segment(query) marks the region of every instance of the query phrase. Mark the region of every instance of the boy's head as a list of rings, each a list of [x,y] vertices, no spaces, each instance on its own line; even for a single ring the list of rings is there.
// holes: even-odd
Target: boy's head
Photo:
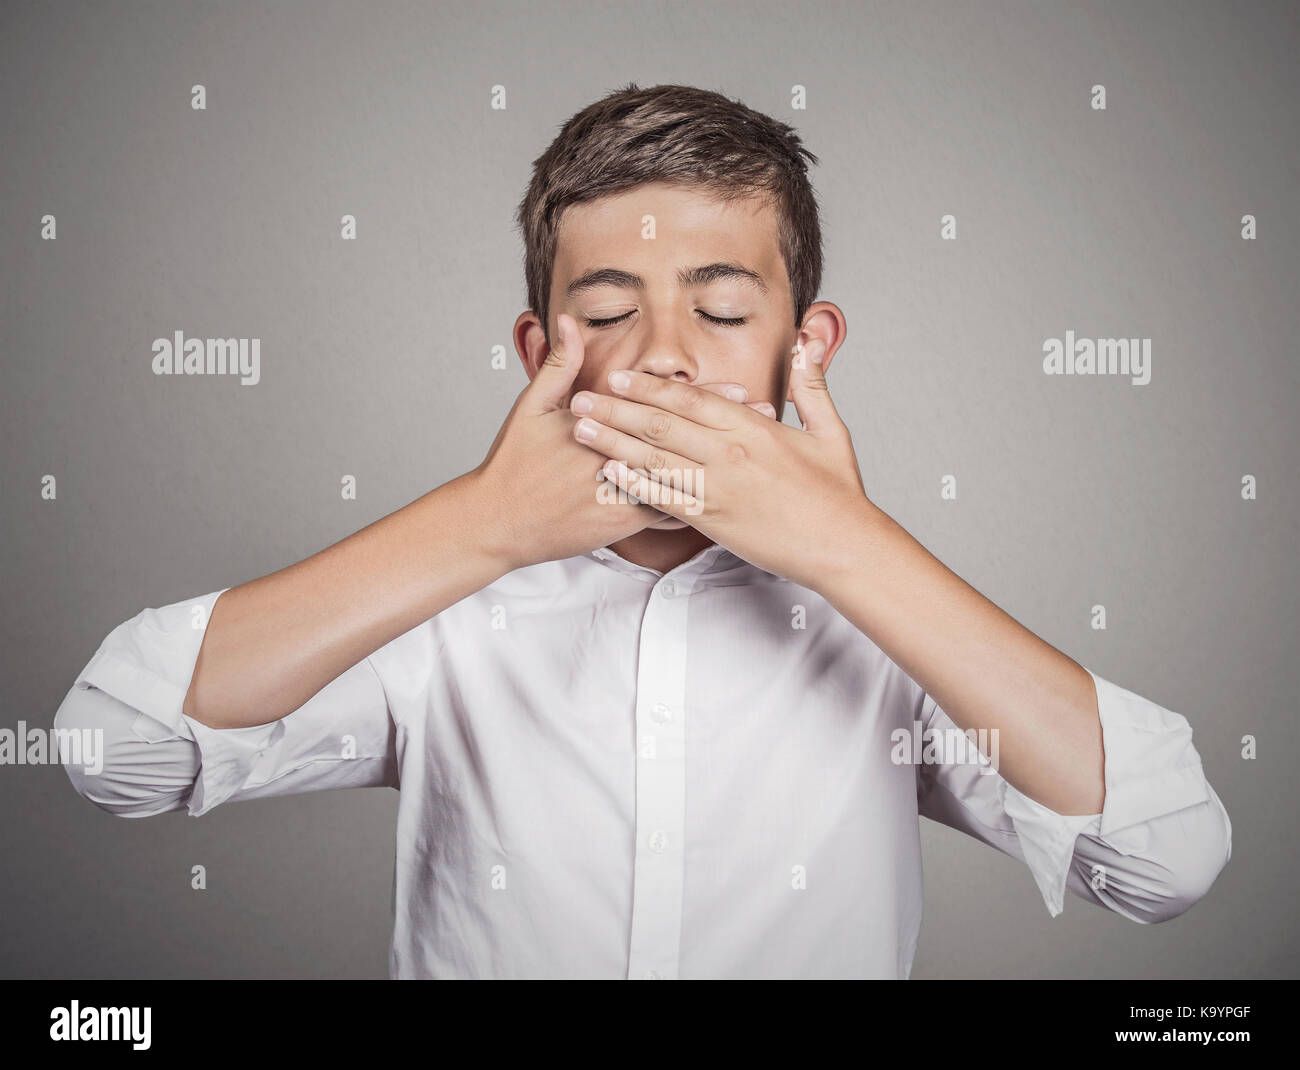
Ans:
[[[700,385],[725,382],[745,385],[751,402],[769,401],[780,414],[787,397],[791,346],[820,336],[827,344],[826,365],[846,334],[843,314],[830,302],[816,302],[823,264],[817,205],[806,164],[818,162],[791,127],[708,90],[670,84],[642,89],[630,84],[573,115],[534,166],[534,174],[516,217],[524,242],[529,309],[515,323],[515,343],[531,377],[548,355],[559,313],[573,315],[583,336],[586,357],[574,389],[608,394],[607,373],[617,368],[639,370]]]
[[[779,246],[791,296],[793,329],[816,297],[821,281],[823,254],[817,204],[806,166],[817,161],[792,128],[713,91],[669,84],[641,90],[632,84],[584,108],[565,123],[556,139],[535,162],[532,180],[516,215],[525,246],[525,276],[529,308],[539,316],[549,341],[554,322],[551,295],[559,233],[565,209],[655,182],[700,187],[724,201],[761,193],[775,209]]]

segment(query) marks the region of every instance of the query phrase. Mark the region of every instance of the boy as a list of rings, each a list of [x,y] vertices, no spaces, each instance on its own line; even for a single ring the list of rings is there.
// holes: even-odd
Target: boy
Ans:
[[[822,245],[805,150],[791,128],[716,94],[683,86],[628,86],[574,115],[539,160],[520,210],[530,308],[515,322],[514,341],[530,378],[481,466],[309,559],[253,582],[141,614],[110,633],[59,709],[57,727],[102,727],[108,740],[102,776],[67,767],[79,791],[108,811],[132,817],[315,789],[387,785],[400,789],[391,974],[395,977],[908,977],[922,904],[918,813],[946,823],[1026,862],[1054,916],[1066,889],[1140,923],[1173,918],[1205,894],[1230,855],[1231,823],[1201,768],[1186,719],[1094,675],[1025,629],[945,568],[867,498],[848,434],[827,393],[825,372],[847,333],[842,311],[817,297]],[[803,430],[779,423],[785,401],[795,403]]]

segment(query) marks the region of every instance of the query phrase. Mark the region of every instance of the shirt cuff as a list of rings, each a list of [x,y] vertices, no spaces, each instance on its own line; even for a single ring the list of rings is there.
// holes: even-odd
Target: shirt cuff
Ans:
[[[195,599],[145,611],[118,626],[103,643],[77,680],[77,686],[98,688],[139,712],[131,731],[146,744],[182,738],[194,741],[200,753],[200,767],[187,808],[190,816],[199,816],[229,798],[242,786],[258,758],[282,729],[279,722],[245,728],[215,730],[184,715],[182,710],[214,603],[226,588]]]
[[[1088,670],[1094,682],[1103,736],[1105,793],[1102,813],[1091,815],[1060,815],[1006,784],[1004,809],[1013,822],[1026,861],[1053,917],[1063,912],[1064,896],[1076,839],[1082,832],[1097,835],[1121,854],[1134,854],[1146,846],[1148,839],[1146,822],[1204,801],[1210,797],[1200,758],[1192,743],[1192,730],[1184,717],[1100,677]]]

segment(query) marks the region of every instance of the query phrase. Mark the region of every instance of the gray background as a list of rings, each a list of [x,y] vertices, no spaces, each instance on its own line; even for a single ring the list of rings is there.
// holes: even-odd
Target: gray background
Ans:
[[[717,89],[797,126],[814,153],[828,250],[822,295],[844,308],[851,330],[830,374],[833,394],[855,437],[869,495],[958,573],[1037,633],[1101,675],[1183,714],[1234,824],[1234,856],[1208,896],[1180,919],[1145,928],[1071,897],[1054,921],[1022,864],[925,821],[926,914],[914,977],[1269,977],[1296,974],[1296,578],[1297,96],[1300,20],[1294,3],[707,4],[636,4],[5,4],[0,29],[3,285],[3,720],[44,725],[106,632],[136,612],[266,574],[314,552],[479,463],[524,379],[509,337],[525,291],[512,214],[536,157],[571,113],[624,83],[682,82]],[[326,792],[134,821],[109,816],[76,795],[60,767],[0,767],[0,973],[32,977],[386,976],[396,793],[384,790]],[[261,383],[151,374],[151,340],[174,332],[263,338]],[[1041,343],[1065,333],[1153,338],[1152,383],[1042,375]],[[939,217],[958,216],[958,241],[939,241]],[[942,474],[958,475],[958,501],[939,500]],[[358,216],[358,241],[339,240],[342,214]],[[1240,500],[1241,474],[1259,478],[1258,501]],[[341,474],[358,476],[358,501],[340,499]],[[40,500],[42,474],[58,476],[58,501]],[[209,890],[189,890],[193,864],[207,866]],[[57,241],[39,240],[43,214],[58,216]],[[208,110],[190,110],[192,84],[207,85]],[[510,370],[490,370],[492,346],[507,346]],[[808,86],[808,110],[790,110],[793,84]],[[1259,218],[1258,241],[1240,239],[1244,213]],[[1088,107],[1093,84],[1107,86],[1107,111]],[[1092,604],[1107,606],[1108,629],[1089,628]],[[489,109],[494,84],[507,87],[508,110]],[[1258,736],[1258,759],[1241,759],[1244,733]]]

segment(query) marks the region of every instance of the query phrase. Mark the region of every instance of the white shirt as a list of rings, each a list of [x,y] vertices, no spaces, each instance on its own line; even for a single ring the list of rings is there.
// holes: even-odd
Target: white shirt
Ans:
[[[630,563],[609,549],[517,570],[388,643],[278,723],[214,731],[180,712],[216,593],[141,613],[110,632],[60,707],[55,727],[104,729],[105,766],[97,777],[68,764],[76,789],[107,811],[135,818],[183,808],[196,817],[224,803],[319,789],[384,785],[399,789],[391,976],[399,978],[907,978],[923,913],[918,813],[955,827],[1026,863],[1052,915],[1061,913],[1065,889],[1137,922],[1156,922],[1178,915],[1205,893],[1231,854],[1231,824],[1206,778],[1185,718],[1094,675],[1103,730],[1106,792],[1101,815],[1060,817],[971,760],[944,765],[900,760],[892,731],[955,727],[918,684],[814,592],[758,569],[715,544],[666,574]]]

